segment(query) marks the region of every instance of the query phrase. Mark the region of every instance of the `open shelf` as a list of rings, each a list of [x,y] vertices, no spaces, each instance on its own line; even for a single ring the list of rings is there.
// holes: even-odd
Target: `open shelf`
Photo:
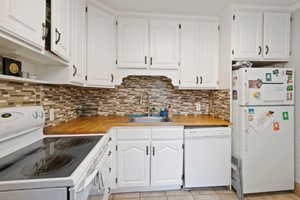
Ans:
[[[1,75],[0,73],[0,80],[10,81],[15,82],[32,83],[41,84],[60,84],[58,83],[57,83],[45,81],[34,79],[25,78],[12,76],[6,75]]]

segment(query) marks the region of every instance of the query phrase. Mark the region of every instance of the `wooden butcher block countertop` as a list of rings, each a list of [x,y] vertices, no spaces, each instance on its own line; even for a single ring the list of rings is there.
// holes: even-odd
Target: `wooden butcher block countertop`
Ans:
[[[87,117],[83,117],[49,128],[45,129],[44,133],[48,135],[65,134],[88,134],[103,133],[107,133],[110,128],[117,126],[228,126],[232,124],[227,121],[217,118],[212,117],[207,115],[177,115],[172,118],[173,122],[145,123],[136,123],[128,122],[129,118],[126,116],[103,116]]]

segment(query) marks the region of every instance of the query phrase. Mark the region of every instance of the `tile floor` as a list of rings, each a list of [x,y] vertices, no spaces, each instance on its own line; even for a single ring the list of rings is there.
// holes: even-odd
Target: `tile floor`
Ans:
[[[238,200],[234,192],[226,190],[218,189],[200,189],[202,190],[183,191],[185,190],[175,191],[170,191],[152,192],[130,193],[116,194],[112,195],[112,200]],[[249,195],[244,200],[300,200],[295,194],[286,192],[282,193],[263,194]],[[97,198],[93,197],[88,200],[97,200]]]

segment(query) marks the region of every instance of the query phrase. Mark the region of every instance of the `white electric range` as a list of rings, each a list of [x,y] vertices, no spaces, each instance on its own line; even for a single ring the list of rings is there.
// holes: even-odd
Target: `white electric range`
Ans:
[[[107,199],[110,192],[105,190],[105,182],[102,180],[106,179],[107,174],[102,172],[102,164],[107,160],[110,155],[108,148],[110,137],[102,135],[76,136],[55,136],[47,137],[43,135],[43,131],[45,118],[42,107],[16,107],[0,109],[0,199],[19,200],[41,200],[86,200],[92,187],[97,187],[100,199]]]

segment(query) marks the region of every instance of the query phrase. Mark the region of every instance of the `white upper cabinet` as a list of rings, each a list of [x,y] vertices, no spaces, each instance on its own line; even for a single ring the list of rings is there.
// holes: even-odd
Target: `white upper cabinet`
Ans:
[[[202,22],[201,24],[200,22],[199,41],[199,53],[198,51],[199,59],[199,87],[202,88],[217,88],[218,86],[218,76],[219,54],[219,38],[218,23],[212,22]]]
[[[88,16],[87,23],[88,27],[87,42],[87,82],[86,82],[88,86],[107,87],[113,87],[114,85],[115,53],[115,20],[113,16],[101,10],[98,7],[91,5],[88,6]]]
[[[72,41],[71,56],[71,65],[72,69],[71,76],[71,82],[72,82],[76,84],[85,84],[86,64],[86,16],[86,10],[85,12],[86,6],[86,1],[84,0],[74,0],[72,1],[71,2],[71,21],[72,29],[71,27],[72,32],[71,37]]]
[[[182,140],[160,140],[158,141],[152,141],[152,147],[151,170],[151,186],[177,185],[182,185],[183,163],[183,150],[182,146],[183,142]],[[162,131],[161,134],[165,134]]]
[[[117,34],[117,40],[118,52],[117,50],[118,57],[117,59],[118,67],[123,68],[147,68],[149,65],[149,28],[148,30],[149,25],[148,20],[141,18],[133,18],[119,17],[117,21],[117,27],[118,25]]]
[[[290,52],[290,13],[270,12],[248,11],[239,11],[233,13],[232,38],[232,60],[241,60],[245,59],[253,61],[260,61],[264,60],[269,61],[288,61]]]
[[[197,69],[199,68],[199,55],[198,57],[199,48],[198,44],[199,38],[199,27],[197,23],[190,22],[190,23],[187,22],[182,24],[181,36],[180,53],[181,64],[180,69],[180,87],[185,88],[195,88],[197,87],[199,82]]]
[[[180,89],[214,89],[218,88],[218,76],[219,54],[219,38],[218,23],[214,22],[206,22],[196,23],[186,22],[182,23],[181,34],[181,42],[180,55],[181,59],[180,74]]]
[[[158,20],[151,20],[150,23],[150,64],[151,68],[160,69],[178,69],[179,61],[179,25],[176,21]]]
[[[268,12],[264,13],[264,48],[265,46],[264,57],[265,59],[276,60],[288,60],[290,55],[290,28],[291,30],[290,14],[286,13],[275,13]]]
[[[232,47],[233,45],[232,51],[232,55],[233,59],[245,59],[258,60],[262,57],[263,51],[262,37],[263,29],[263,12],[254,12],[248,11],[246,12],[235,12],[233,15],[233,22],[232,29],[233,27]]]
[[[45,26],[45,20],[46,12],[45,14],[46,6],[46,0],[28,0],[24,1],[20,0],[1,0],[0,17],[0,29],[5,32],[22,40],[29,44],[30,44],[40,49],[44,49],[45,43],[43,37],[45,34],[43,26]]]
[[[70,17],[70,13],[71,9],[70,4],[70,0],[51,0],[51,51],[53,52],[65,60],[69,61],[70,57],[70,26],[71,22]]]

